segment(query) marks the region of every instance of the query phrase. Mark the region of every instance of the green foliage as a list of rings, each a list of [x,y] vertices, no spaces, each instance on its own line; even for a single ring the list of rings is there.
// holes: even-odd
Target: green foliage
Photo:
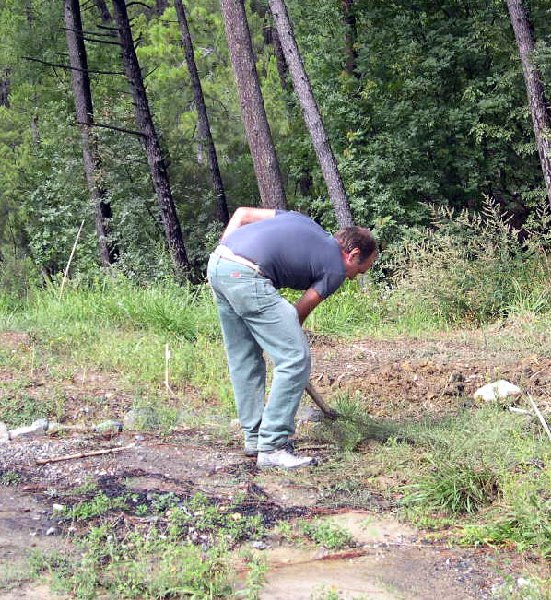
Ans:
[[[305,523],[303,528],[306,535],[319,545],[332,550],[337,550],[351,545],[353,541],[351,534],[344,528],[335,523],[325,520],[317,519],[313,521]]]
[[[14,471],[7,470],[0,474],[0,485],[5,486],[14,486],[19,484],[22,480],[22,476],[18,473]]]
[[[231,592],[229,556],[223,546],[205,550],[190,544],[179,544],[164,537],[154,527],[145,535],[132,532],[121,538],[105,524],[91,529],[87,536],[80,542],[82,555],[61,566],[56,564],[49,566],[47,556],[43,563],[54,575],[57,588],[73,594],[78,598],[87,599],[96,598],[106,592],[119,598],[138,598],[149,599],[169,597],[214,598],[222,597]]]
[[[397,282],[393,301],[401,306],[412,300],[423,304],[448,323],[470,322],[481,323],[523,310],[546,312],[551,309],[551,297],[549,283],[549,264],[544,241],[537,233],[530,233],[523,243],[519,242],[518,233],[510,224],[510,217],[503,214],[495,202],[488,200],[483,213],[474,215],[464,211],[457,216],[445,210],[437,211],[434,216],[434,229],[403,245],[388,260],[396,274]]]
[[[127,502],[125,498],[119,497],[110,498],[103,492],[99,492],[90,500],[79,502],[66,511],[66,517],[76,521],[84,521],[96,518],[105,514],[113,510],[127,509]]]
[[[357,450],[360,444],[369,439],[385,439],[389,437],[393,430],[392,424],[378,423],[367,414],[362,404],[361,394],[351,395],[344,393],[338,393],[332,400],[332,405],[340,417],[334,420],[324,420],[322,427],[317,433],[320,438],[333,442],[344,452],[349,452]]]
[[[473,464],[470,460],[444,462],[440,459],[433,464],[432,471],[423,477],[415,484],[408,487],[404,501],[405,505],[421,504],[433,510],[442,510],[453,514],[466,513],[474,513],[493,502],[499,495],[499,491],[496,473],[490,468]]]

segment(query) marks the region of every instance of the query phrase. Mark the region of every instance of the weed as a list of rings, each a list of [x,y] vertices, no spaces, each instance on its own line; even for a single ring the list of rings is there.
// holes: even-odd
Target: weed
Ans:
[[[491,468],[472,464],[465,459],[461,462],[447,462],[441,461],[435,462],[430,473],[420,478],[418,482],[405,487],[405,496],[401,502],[405,505],[421,504],[430,510],[442,510],[453,514],[468,513],[474,513],[491,503],[500,496],[497,475]]]
[[[0,485],[5,486],[14,486],[19,484],[22,480],[22,476],[18,473],[14,471],[4,471],[0,476]]]
[[[364,402],[360,394],[351,395],[344,393],[338,393],[333,399],[334,407],[341,417],[335,421],[325,420],[316,436],[324,440],[336,443],[341,450],[347,452],[356,450],[361,443],[368,439],[386,439],[392,434],[393,428],[391,424],[378,423],[366,414]]]
[[[121,509],[123,510],[128,508],[126,499],[121,497],[109,498],[104,492],[100,492],[93,499],[77,503],[66,511],[66,516],[71,519],[78,521],[84,521],[101,516],[112,510]]]
[[[261,590],[265,582],[265,576],[267,569],[267,564],[264,558],[248,550],[241,553],[242,556],[248,568],[248,572],[245,587],[246,588],[237,593],[237,596],[246,600],[259,600]]]
[[[328,549],[337,550],[352,545],[353,539],[350,533],[344,528],[336,524],[326,520],[317,519],[313,521],[305,523],[303,527],[304,533],[316,543]]]
[[[180,499],[175,493],[170,492],[166,493],[152,494],[149,498],[151,501],[151,509],[158,513],[164,513],[176,507],[180,503]]]
[[[33,421],[39,418],[49,418],[58,420],[64,415],[64,398],[59,395],[53,394],[49,397],[45,398],[29,394],[26,390],[26,384],[22,382],[17,386],[13,386],[6,385],[3,394],[0,398],[0,420],[7,423],[13,428],[24,425],[28,425]]]

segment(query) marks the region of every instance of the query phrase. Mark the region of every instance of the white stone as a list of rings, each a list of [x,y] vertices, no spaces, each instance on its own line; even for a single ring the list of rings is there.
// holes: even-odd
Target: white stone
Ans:
[[[9,435],[8,429],[5,423],[1,422],[0,423],[0,443],[8,442],[10,438]]]
[[[474,394],[474,399],[482,399],[486,401],[493,401],[508,398],[513,398],[519,396],[523,391],[517,386],[505,380],[497,380],[499,381],[487,384],[478,389]]]

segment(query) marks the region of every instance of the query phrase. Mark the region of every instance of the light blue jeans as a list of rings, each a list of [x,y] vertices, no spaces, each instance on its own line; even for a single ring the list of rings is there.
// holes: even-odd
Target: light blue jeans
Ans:
[[[251,268],[212,254],[208,263],[207,276],[215,295],[221,324],[238,414],[247,446],[257,445],[258,451],[270,451],[284,445],[295,430],[294,418],[310,374],[311,363],[309,346],[293,305],[281,297],[270,281]],[[265,393],[266,367],[263,352],[269,356],[274,365],[273,379],[267,403],[264,405]]]

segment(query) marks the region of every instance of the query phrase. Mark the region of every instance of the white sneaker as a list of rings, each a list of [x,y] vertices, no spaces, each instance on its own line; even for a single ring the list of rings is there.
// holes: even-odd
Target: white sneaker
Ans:
[[[312,457],[299,457],[294,454],[290,446],[286,445],[286,446],[272,451],[264,452],[258,452],[257,467],[261,469],[272,468],[280,468],[290,470],[317,465],[316,459]]]

